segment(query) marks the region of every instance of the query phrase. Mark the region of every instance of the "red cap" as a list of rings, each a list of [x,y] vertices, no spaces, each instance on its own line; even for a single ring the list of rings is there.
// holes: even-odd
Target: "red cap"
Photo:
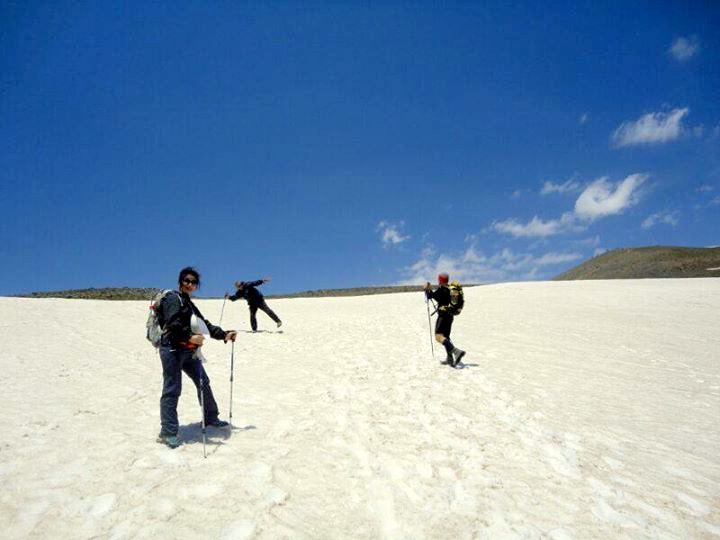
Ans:
[[[449,280],[449,276],[448,274],[443,272],[438,275],[438,283],[441,284],[447,284]]]

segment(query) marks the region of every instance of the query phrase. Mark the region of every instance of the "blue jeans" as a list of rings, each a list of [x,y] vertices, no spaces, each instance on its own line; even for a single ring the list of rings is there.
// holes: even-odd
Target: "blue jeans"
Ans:
[[[163,390],[160,400],[161,436],[174,436],[178,434],[179,426],[177,412],[177,405],[182,389],[182,375],[183,371],[190,377],[197,389],[198,400],[200,403],[200,381],[202,380],[204,404],[204,415],[206,424],[218,419],[218,408],[210,387],[210,382],[200,360],[195,357],[193,351],[181,349],[173,350],[168,346],[160,346],[160,354],[163,370]]]

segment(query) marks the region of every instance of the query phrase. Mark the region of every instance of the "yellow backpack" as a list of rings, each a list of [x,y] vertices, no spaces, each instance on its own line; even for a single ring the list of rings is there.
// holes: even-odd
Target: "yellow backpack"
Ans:
[[[464,306],[464,296],[461,284],[456,279],[447,286],[450,290],[450,304],[447,306],[443,306],[442,310],[452,315],[456,316],[460,314]]]

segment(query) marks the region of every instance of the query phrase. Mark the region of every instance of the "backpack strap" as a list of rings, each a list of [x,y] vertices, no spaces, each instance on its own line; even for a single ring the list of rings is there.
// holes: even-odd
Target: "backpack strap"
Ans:
[[[448,307],[447,305],[441,305],[443,306],[438,305],[437,309],[436,307],[436,312],[440,311],[442,312],[446,312]],[[448,285],[446,284],[440,284],[436,290],[436,291],[443,287],[447,289],[449,289]]]
[[[165,291],[157,303],[156,312],[162,319],[161,329],[163,329],[163,333],[165,333],[165,329],[164,329],[166,321],[164,315],[161,310],[162,302],[167,296],[174,293],[177,297],[181,307],[185,304],[184,303],[182,296],[179,291],[170,289]]]

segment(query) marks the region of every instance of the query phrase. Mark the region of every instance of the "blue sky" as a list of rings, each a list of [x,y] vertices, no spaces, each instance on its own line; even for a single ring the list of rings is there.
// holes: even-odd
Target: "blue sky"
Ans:
[[[0,257],[0,294],[104,286],[171,287],[182,265],[195,265],[204,277],[203,295],[221,295],[235,280],[273,276],[265,292],[433,281],[441,269],[466,282],[547,279],[609,248],[651,245],[710,246],[720,244],[720,10],[715,2],[557,2],[544,7],[535,2],[364,3],[304,2],[3,3],[0,9]]]

